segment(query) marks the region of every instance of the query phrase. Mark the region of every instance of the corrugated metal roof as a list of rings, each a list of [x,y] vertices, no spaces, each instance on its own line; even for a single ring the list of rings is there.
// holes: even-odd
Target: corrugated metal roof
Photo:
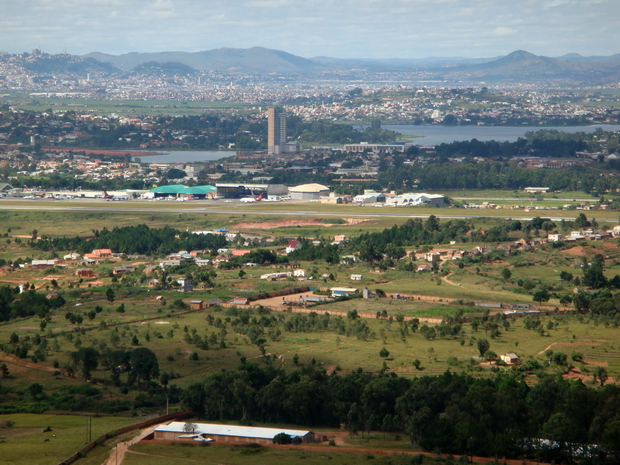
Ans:
[[[181,190],[180,193],[185,194],[189,194],[204,195],[218,191],[216,190],[218,189],[214,186],[209,185],[206,185],[202,186],[198,186],[188,187],[184,189]]]
[[[252,427],[228,425],[216,424],[194,423],[197,427],[193,434],[219,435],[226,436],[235,436],[259,439],[271,439],[280,433],[285,433],[292,437],[303,437],[311,431],[258,427]],[[185,433],[184,428],[186,422],[172,422],[167,425],[160,425],[155,428],[155,431]]]
[[[183,185],[167,185],[165,186],[161,186],[151,189],[150,193],[151,192],[155,193],[174,194],[180,193],[182,190],[187,188],[187,186]]]

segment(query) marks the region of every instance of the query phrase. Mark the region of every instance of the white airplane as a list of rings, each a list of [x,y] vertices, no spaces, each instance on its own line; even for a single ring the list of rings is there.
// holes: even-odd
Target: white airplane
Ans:
[[[258,197],[254,198],[252,197],[248,197],[242,198],[241,197],[240,202],[247,203],[252,203],[260,201],[263,199],[263,193],[261,193]]]
[[[129,195],[127,194],[108,194],[106,190],[104,190],[103,193],[103,198],[107,201],[116,201],[129,200]]]

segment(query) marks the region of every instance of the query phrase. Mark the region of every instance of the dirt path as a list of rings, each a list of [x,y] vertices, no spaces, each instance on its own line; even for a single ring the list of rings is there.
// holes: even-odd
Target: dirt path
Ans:
[[[120,465],[123,461],[126,453],[132,451],[128,451],[128,448],[133,445],[136,444],[153,432],[153,430],[159,425],[154,425],[152,426],[141,430],[139,434],[133,438],[131,440],[117,443],[110,456],[102,465]]]
[[[451,285],[459,287],[461,285],[453,282],[448,279],[450,276],[454,274],[454,272],[450,272],[450,273],[442,278],[442,280]]]
[[[543,354],[544,352],[548,350],[553,346],[559,343],[557,341],[550,344],[546,347],[537,353],[536,356]]]
[[[51,372],[59,371],[59,369],[48,366],[26,361],[9,356],[5,355],[0,355],[0,361],[5,361],[17,365],[42,371]]]

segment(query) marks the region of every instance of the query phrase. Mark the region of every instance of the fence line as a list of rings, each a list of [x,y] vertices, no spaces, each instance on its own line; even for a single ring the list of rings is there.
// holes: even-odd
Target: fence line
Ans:
[[[155,424],[177,419],[190,418],[195,414],[190,410],[185,410],[187,411],[173,413],[153,418],[136,424],[121,428],[105,434],[96,439],[74,454],[60,463],[59,465],[69,465],[93,449],[99,444],[101,444],[109,438],[131,431],[147,427]]]

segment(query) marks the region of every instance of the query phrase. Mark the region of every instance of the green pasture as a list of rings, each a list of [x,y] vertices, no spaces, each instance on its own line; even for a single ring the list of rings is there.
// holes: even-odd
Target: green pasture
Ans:
[[[87,432],[87,422],[91,421],[91,441],[106,433],[141,421],[134,418],[92,416],[37,414],[8,414],[0,416],[0,422],[13,421],[15,426],[0,428],[0,449],[2,456],[2,463],[21,465],[47,465],[57,463],[75,453],[89,442]],[[42,432],[49,426],[53,431]],[[107,453],[107,449],[97,448],[94,452],[98,449]]]
[[[266,335],[265,352],[278,358],[272,363],[287,370],[294,369],[293,358],[296,353],[301,364],[315,363],[328,369],[341,369],[346,372],[362,367],[365,371],[378,372],[385,361],[378,355],[383,346],[391,353],[386,362],[389,369],[403,376],[443,373],[446,369],[471,371],[468,360],[477,357],[476,338],[490,338],[483,330],[473,332],[468,323],[463,326],[464,336],[453,339],[427,340],[419,334],[404,329],[395,319],[398,314],[438,318],[455,313],[463,307],[435,302],[399,301],[391,299],[354,300],[317,306],[312,309],[318,313],[356,311],[373,315],[384,310],[395,320],[373,318],[365,320],[371,336],[366,340],[333,332],[289,332],[282,327],[281,334],[274,339]],[[105,310],[93,321],[79,326],[94,328],[81,334],[59,313],[53,317],[46,332],[49,338],[50,331],[59,336],[49,340],[50,354],[42,364],[51,366],[55,360],[62,366],[70,363],[69,353],[79,346],[131,350],[134,336],[138,338],[139,344],[154,351],[158,357],[160,370],[178,375],[171,383],[184,387],[203,378],[207,374],[236,367],[241,356],[260,363],[264,360],[260,350],[245,335],[236,333],[228,324],[225,335],[220,328],[207,324],[207,315],[227,321],[228,315],[225,310],[208,309],[182,315],[169,314],[169,307],[159,313],[159,303],[151,303],[150,315],[162,315],[157,320],[119,325],[124,320],[137,319],[150,313],[135,304],[126,304],[127,313],[120,315],[109,309],[114,305],[104,305]],[[610,353],[609,370],[611,377],[620,374],[620,355],[615,328],[596,325],[594,321],[580,323],[573,318],[560,317],[558,325],[547,330],[544,337],[523,327],[523,319],[515,319],[508,330],[499,337],[490,341],[492,350],[499,354],[515,350],[521,358],[535,357],[550,344],[592,344],[585,355],[604,360]],[[45,384],[47,389],[59,388],[65,378],[58,380],[50,373],[9,365],[12,374],[15,369],[15,378],[4,380],[2,384],[22,393],[33,381]],[[40,333],[36,319],[13,322],[0,326],[0,340],[7,341],[13,330],[23,338]],[[225,340],[225,347],[215,344],[205,351],[186,341],[186,335],[195,333],[206,339],[213,334]],[[106,396],[118,396],[118,389],[109,384],[99,387]],[[92,373],[95,378],[105,378],[110,375],[100,368]],[[411,362],[417,358],[422,361],[422,370],[415,370]],[[460,363],[455,366],[448,366],[448,357],[455,357]],[[464,307],[466,313],[480,314],[483,310]],[[274,313],[277,318],[294,318],[294,314]],[[195,351],[198,355],[198,361],[189,357]],[[556,318],[544,318],[544,325]],[[106,328],[100,324],[105,319]],[[21,398],[28,399],[25,392]],[[77,378],[70,383],[79,382]]]
[[[309,450],[300,449],[293,446],[285,450],[266,447],[256,448],[249,448],[241,446],[220,446],[178,445],[139,444],[131,447],[129,452],[125,456],[123,464],[132,465],[174,465],[196,463],[238,465],[245,465],[249,463],[256,465],[285,465],[292,464],[322,465],[327,463],[338,465],[353,465],[363,461],[374,464],[383,465],[403,465],[411,463],[411,457],[398,455],[388,456],[356,453],[336,452],[332,450],[322,450],[323,446],[317,445]],[[413,452],[412,449],[400,446],[396,448],[395,452]],[[388,439],[387,444],[395,442]],[[423,462],[431,462],[430,458]]]
[[[195,115],[207,112],[230,113],[233,109],[237,113],[247,111],[248,113],[252,111],[252,106],[240,103],[224,102],[164,100],[98,100],[79,98],[69,98],[37,96],[17,93],[3,97],[2,101],[8,104],[14,104],[25,110],[44,111],[51,108],[55,112],[75,111],[79,113],[89,113],[101,116],[107,116],[113,113],[121,116],[141,114],[150,116],[163,115]]]

